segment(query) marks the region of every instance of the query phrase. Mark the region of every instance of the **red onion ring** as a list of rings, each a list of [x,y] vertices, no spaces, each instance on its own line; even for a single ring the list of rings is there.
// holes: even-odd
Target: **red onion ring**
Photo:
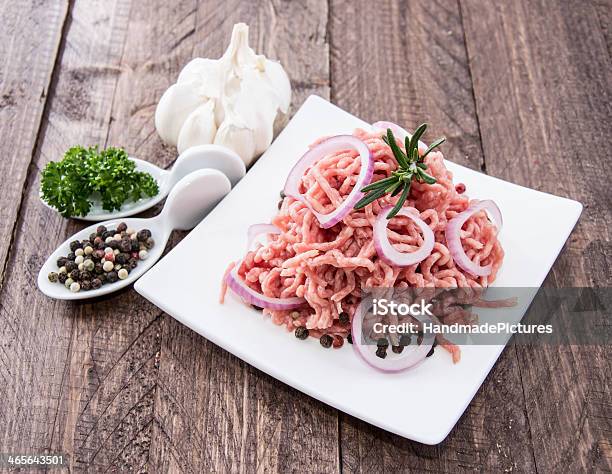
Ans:
[[[272,224],[254,224],[249,227],[247,233],[247,252],[251,249],[254,241],[258,236],[265,233],[268,234],[275,234],[273,235],[281,234],[281,230]]]
[[[461,229],[464,224],[472,215],[483,210],[488,211],[496,222],[499,233],[503,224],[502,215],[497,205],[491,200],[484,200],[482,201],[473,201],[467,209],[450,220],[447,224],[445,230],[445,235],[449,251],[454,261],[460,268],[469,273],[476,276],[488,276],[492,271],[492,264],[481,266],[470,260],[463,248],[460,237],[461,233]]]
[[[354,316],[352,320],[351,333],[354,351],[370,366],[384,373],[397,373],[406,370],[419,364],[425,359],[433,344],[435,337],[432,332],[424,333],[422,341],[420,345],[417,344],[406,346],[400,354],[390,353],[387,358],[383,359],[375,355],[377,347],[375,344],[363,344],[362,340],[363,318],[365,313],[363,299],[356,309]],[[428,322],[433,324],[433,320],[425,315],[412,316],[423,324]]]
[[[388,264],[403,267],[409,266],[420,262],[429,256],[433,249],[435,241],[435,237],[433,232],[429,226],[420,218],[417,210],[413,208],[402,208],[396,215],[410,218],[420,229],[423,234],[424,243],[418,250],[408,253],[400,252],[393,247],[387,236],[387,228],[389,221],[386,217],[393,206],[387,206],[378,213],[374,226],[373,233],[375,250],[380,258]]]
[[[374,159],[366,144],[354,136],[346,135],[339,135],[325,140],[306,152],[290,172],[284,188],[285,195],[292,197],[306,205],[313,213],[319,222],[321,228],[329,228],[341,221],[351,212],[354,206],[363,196],[361,189],[371,182],[374,169]],[[349,148],[357,150],[361,159],[361,169],[354,187],[342,204],[329,214],[322,214],[314,210],[310,204],[299,191],[300,181],[307,170],[319,160],[332,153]]]
[[[379,121],[372,124],[372,126],[375,130],[379,130],[385,134],[387,129],[391,129],[395,137],[400,140],[403,146],[406,137],[411,137],[412,135],[403,128],[396,124],[392,122],[384,121]],[[418,144],[420,153],[424,153],[427,148],[426,144],[419,140]]]
[[[306,301],[304,298],[297,297],[283,298],[279,298],[269,297],[257,292],[248,286],[244,280],[239,277],[237,272],[243,261],[239,261],[234,267],[226,276],[226,282],[229,288],[233,291],[246,302],[259,307],[274,310],[289,310],[298,308],[304,305]]]

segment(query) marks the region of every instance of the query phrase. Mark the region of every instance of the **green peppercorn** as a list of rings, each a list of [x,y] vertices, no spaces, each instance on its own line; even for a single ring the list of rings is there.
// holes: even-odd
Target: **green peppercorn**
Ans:
[[[327,334],[320,337],[320,344],[325,348],[330,348],[333,342],[333,338],[329,335],[328,336]]]
[[[81,283],[81,290],[86,291],[90,290],[92,287],[91,281],[89,280],[83,280]]]
[[[137,239],[139,242],[143,242],[147,240],[150,236],[151,238],[151,231],[147,229],[141,229],[137,234]]]
[[[379,346],[376,351],[376,356],[383,359],[386,358],[387,354],[386,348],[381,346]]]
[[[50,272],[48,275],[48,280],[53,283],[56,283],[58,280],[59,275],[55,272]]]
[[[127,226],[125,222],[121,222],[117,227],[117,232],[122,233],[120,232],[125,232],[127,230]]]
[[[137,252],[140,250],[140,246],[138,241],[136,240],[131,240],[131,251],[133,252]]]
[[[340,324],[344,325],[348,325],[350,322],[350,318],[347,312],[341,312],[339,315],[339,320]]]
[[[399,354],[404,350],[404,346],[400,345],[395,346],[394,344],[392,347],[392,351],[395,353]]]
[[[74,252],[75,251],[80,248],[82,248],[82,243],[77,240],[70,242],[70,250]]]
[[[388,347],[389,343],[387,339],[388,338],[382,337],[377,340],[377,345],[378,347],[382,347],[386,349]]]
[[[109,283],[113,283],[117,281],[118,279],[118,275],[116,271],[112,270],[106,274],[106,279]]]
[[[102,281],[98,278],[94,278],[91,283],[91,285],[93,289],[97,289],[101,287],[102,285]]]
[[[93,271],[93,270],[95,267],[93,260],[89,259],[85,259],[83,263],[84,270],[89,271]]]
[[[69,274],[69,276],[73,281],[77,281],[79,279],[80,275],[80,271],[78,269],[74,269],[76,270],[72,270]]]
[[[307,339],[309,335],[309,330],[305,327],[301,326],[295,329],[295,337],[299,339],[303,340]]]
[[[64,284],[68,278],[68,277],[67,273],[61,273],[58,275],[58,279],[61,284]]]

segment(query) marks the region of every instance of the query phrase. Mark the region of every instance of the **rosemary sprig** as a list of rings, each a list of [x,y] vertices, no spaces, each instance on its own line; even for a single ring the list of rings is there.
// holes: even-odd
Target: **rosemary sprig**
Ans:
[[[383,139],[391,149],[398,164],[398,169],[391,173],[390,177],[371,183],[360,190],[367,194],[355,204],[354,209],[361,209],[386,194],[393,196],[400,194],[398,201],[387,216],[389,220],[398,213],[409,196],[412,179],[429,184],[434,184],[437,180],[426,172],[427,166],[424,162],[425,157],[433,150],[445,141],[444,137],[435,140],[422,155],[419,155],[418,146],[419,139],[424,135],[428,125],[424,123],[417,128],[412,136],[405,139],[405,151],[398,146],[392,131],[388,129]]]

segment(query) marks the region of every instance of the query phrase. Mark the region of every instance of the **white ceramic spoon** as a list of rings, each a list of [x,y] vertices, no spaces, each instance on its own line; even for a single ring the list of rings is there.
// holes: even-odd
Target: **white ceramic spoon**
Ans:
[[[159,193],[151,198],[143,198],[137,201],[129,201],[123,204],[119,211],[109,212],[103,209],[100,200],[92,198],[93,204],[87,216],[74,217],[77,219],[96,222],[106,220],[129,216],[145,211],[162,201],[181,178],[196,170],[208,168],[219,170],[227,176],[233,187],[246,173],[244,162],[234,151],[222,146],[209,144],[191,147],[180,154],[170,171],[160,168],[149,162],[129,157],[135,163],[138,170],[150,173],[155,179],[159,186]],[[48,207],[55,210],[44,201],[41,201]]]
[[[45,295],[56,299],[75,300],[93,298],[111,293],[130,285],[141,276],[161,257],[172,230],[189,230],[196,226],[207,214],[231,189],[230,181],[222,172],[212,169],[202,169],[191,173],[179,181],[170,193],[161,214],[149,219],[140,218],[113,219],[102,223],[92,225],[75,234],[60,245],[46,261],[39,272],[37,283],[39,288]],[[66,256],[70,251],[70,242],[77,240],[81,241],[87,239],[91,233],[95,232],[98,225],[103,225],[110,229],[115,228],[121,222],[125,222],[128,227],[137,230],[149,229],[156,244],[148,252],[148,258],[138,261],[137,267],[131,271],[126,279],[104,284],[98,289],[73,293],[61,283],[48,281],[49,272],[57,272],[58,268],[56,263],[59,257]]]

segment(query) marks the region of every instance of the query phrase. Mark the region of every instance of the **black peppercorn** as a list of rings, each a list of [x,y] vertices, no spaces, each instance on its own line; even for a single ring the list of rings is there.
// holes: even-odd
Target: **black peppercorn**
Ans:
[[[78,248],[82,248],[82,243],[77,240],[70,242],[70,247],[71,251],[75,252]]]
[[[427,354],[426,357],[429,357],[433,355],[435,350],[435,349],[432,344],[432,346],[430,350]]]
[[[282,198],[281,200],[279,200],[277,207],[280,210],[282,206],[283,202]]]
[[[299,339],[303,340],[307,339],[309,335],[309,330],[305,327],[301,326],[295,329],[295,337]]]
[[[387,354],[386,349],[385,347],[378,347],[376,351],[376,356],[383,359],[386,358]]]
[[[99,274],[103,273],[103,268],[101,263],[96,263],[94,267],[94,272],[95,274]]]
[[[119,264],[124,265],[129,261],[129,255],[125,253],[119,253],[115,258],[115,263]]]
[[[153,248],[155,244],[155,242],[150,236],[145,242],[145,248],[149,250]]]
[[[107,231],[104,232],[101,237],[105,242],[107,238],[115,236],[113,235],[115,234],[111,232],[107,230]]]
[[[50,282],[54,283],[58,281],[58,274],[55,272],[51,272],[48,274],[48,278]]]
[[[379,348],[381,347],[386,349],[388,347],[389,343],[387,339],[383,337],[382,337],[377,340],[377,345]]]
[[[101,287],[102,285],[102,281],[98,278],[94,278],[91,283],[91,285],[93,289],[97,289]]]
[[[281,190],[279,194],[281,199],[284,199],[286,196],[284,192],[284,190]]]
[[[91,289],[92,287],[91,281],[89,280],[83,280],[80,285],[81,286],[81,290],[87,291]]]
[[[118,276],[117,272],[113,270],[113,271],[108,272],[106,275],[106,280],[111,283],[113,283],[117,281],[118,280]]]
[[[68,261],[65,263],[66,271],[69,272],[70,272],[78,268],[77,264],[73,261]]]
[[[85,270],[84,270],[80,272],[79,279],[82,280],[91,280],[92,276],[90,272]]]
[[[255,310],[259,311],[263,311],[263,308],[255,305],[251,305]]]
[[[61,257],[57,259],[56,263],[58,268],[64,266],[66,263],[67,259],[65,257]]]
[[[325,348],[330,348],[333,342],[333,338],[329,335],[328,336],[327,334],[320,337],[320,344]]]
[[[129,238],[126,238],[122,239],[119,245],[119,249],[123,252],[130,252],[132,249],[132,243],[130,239]]]
[[[354,344],[353,343],[352,335],[349,333],[346,338],[348,343],[350,344]]]
[[[75,281],[79,280],[80,276],[80,271],[77,269],[73,270],[69,273],[70,278]]]
[[[94,241],[97,236],[97,234],[95,233],[91,233],[89,236],[89,241],[92,242]]]
[[[102,237],[107,230],[105,226],[101,225],[97,227],[96,231],[98,236]]]
[[[66,257],[68,260],[73,261],[75,260],[76,256],[74,252],[70,252]]]
[[[58,274],[58,281],[62,284],[64,284],[68,277],[69,276],[65,273],[62,273]]]
[[[141,229],[137,234],[137,240],[141,242],[142,242],[146,241],[150,236],[151,238],[151,234],[150,230],[146,229]]]
[[[108,243],[107,246],[114,250],[119,248],[119,243],[118,241],[113,239],[113,240]]]
[[[395,353],[399,354],[404,350],[404,346],[400,345],[397,346],[393,345],[392,347],[392,351]]]
[[[118,233],[125,232],[127,230],[127,226],[125,222],[121,222],[117,227],[117,231]]]
[[[104,240],[102,240],[97,244],[96,245],[96,249],[100,250],[104,250],[106,248],[106,244]]]
[[[129,260],[128,264],[131,270],[136,268],[138,264],[137,260],[132,258],[132,259]]]
[[[350,322],[350,318],[347,312],[341,312],[339,315],[339,322],[343,325],[348,325]]]
[[[406,346],[410,345],[411,341],[411,336],[407,334],[405,334],[401,336],[399,342],[400,346]]]

